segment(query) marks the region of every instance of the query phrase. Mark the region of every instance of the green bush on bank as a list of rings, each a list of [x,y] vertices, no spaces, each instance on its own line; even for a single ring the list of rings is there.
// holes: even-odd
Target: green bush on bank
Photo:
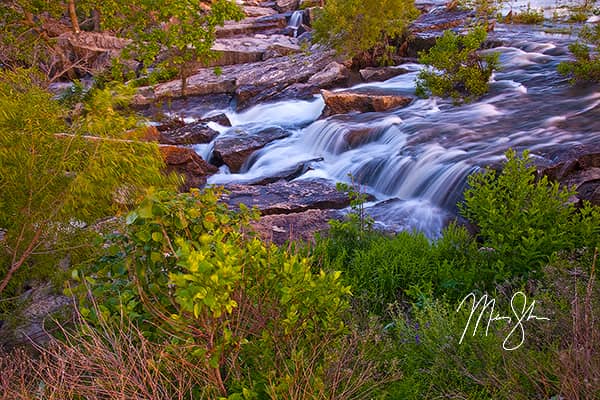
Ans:
[[[420,53],[419,62],[430,67],[421,71],[417,79],[417,95],[422,96],[430,95],[453,98],[456,102],[469,101],[481,96],[488,92],[488,83],[493,71],[499,68],[498,53],[482,55],[477,53],[488,36],[483,26],[477,26],[464,37],[449,30],[445,31],[443,35],[429,51]]]
[[[586,26],[581,30],[578,41],[570,45],[569,49],[575,58],[575,60],[560,63],[558,67],[558,72],[570,78],[571,83],[586,82],[600,82],[600,25],[596,24],[592,27]]]
[[[113,238],[104,258],[90,266],[83,277],[78,271],[75,276],[89,284],[91,297],[82,283],[77,290],[81,297],[82,311],[91,322],[125,318],[134,321],[148,338],[160,342],[169,341],[196,365],[202,379],[201,398],[296,398],[288,394],[300,390],[303,398],[327,398],[338,395],[344,398],[354,391],[372,390],[382,376],[372,363],[357,371],[351,364],[366,362],[359,357],[345,358],[344,353],[353,346],[359,354],[378,343],[362,340],[351,342],[352,335],[345,322],[350,290],[340,279],[340,272],[313,272],[310,260],[265,243],[254,237],[248,223],[256,214],[243,208],[240,212],[231,212],[219,201],[220,191],[207,189],[201,192],[177,195],[162,191],[151,195],[127,218],[127,226],[123,234]],[[330,367],[338,365],[344,378],[332,374]]]

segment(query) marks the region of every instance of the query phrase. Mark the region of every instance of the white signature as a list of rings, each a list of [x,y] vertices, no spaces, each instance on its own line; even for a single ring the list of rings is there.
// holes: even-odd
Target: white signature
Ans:
[[[487,336],[492,322],[501,320],[505,320],[509,324],[513,323],[513,317],[517,321],[506,337],[502,344],[503,349],[509,351],[518,349],[525,342],[525,333],[524,322],[532,320],[544,320],[549,321],[549,318],[543,317],[539,317],[533,314],[535,306],[535,299],[529,306],[527,303],[527,296],[520,291],[513,294],[510,304],[511,309],[514,316],[502,316],[498,313],[494,314],[495,298],[488,299],[488,295],[484,294],[478,301],[475,293],[469,293],[460,303],[456,311],[458,312],[466,301],[472,298],[473,301],[470,314],[464,330],[460,339],[459,344],[463,342],[465,336],[478,309],[482,307],[476,320],[473,330],[474,337],[483,318],[485,311],[489,310],[489,316],[485,330],[485,336]],[[520,339],[516,345],[510,347],[511,339],[514,335],[518,335]],[[522,297],[522,305],[521,309],[516,309],[515,301]]]

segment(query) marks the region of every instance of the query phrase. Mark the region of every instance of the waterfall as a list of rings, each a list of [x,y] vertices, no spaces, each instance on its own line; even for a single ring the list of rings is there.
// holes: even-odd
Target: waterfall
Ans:
[[[457,106],[450,100],[432,99],[415,99],[408,107],[386,112],[352,113],[319,119],[325,105],[321,95],[309,100],[290,100],[259,104],[241,113],[228,110],[227,114],[233,125],[247,130],[260,129],[266,125],[275,125],[291,131],[289,137],[272,143],[254,153],[242,173],[230,174],[223,172],[210,177],[207,182],[218,184],[249,181],[276,175],[282,171],[292,170],[304,163],[310,163],[310,169],[297,179],[325,178],[333,182],[342,181],[349,182],[348,174],[377,200],[368,204],[367,210],[378,223],[392,229],[419,229],[432,238],[438,235],[445,223],[457,213],[456,204],[462,197],[468,175],[488,165],[498,165],[504,158],[503,154],[509,147],[519,151],[530,149],[537,158],[544,158],[568,148],[598,142],[600,95],[594,86],[574,89],[556,72],[557,63],[568,59],[568,37],[553,37],[551,42],[545,33],[538,34],[524,28],[523,32],[506,32],[508,45],[497,48],[503,68],[495,73],[490,85],[490,93],[474,102]],[[359,84],[353,88],[366,93],[414,95],[415,79],[421,67],[414,64],[403,64],[410,72],[384,82]],[[292,15],[290,26],[299,26],[303,12],[297,11]],[[201,145],[197,149],[204,157],[211,152],[210,145]]]
[[[292,13],[288,26],[288,27],[293,29],[295,38],[297,35],[298,30],[302,24],[304,13],[302,10],[297,10]]]

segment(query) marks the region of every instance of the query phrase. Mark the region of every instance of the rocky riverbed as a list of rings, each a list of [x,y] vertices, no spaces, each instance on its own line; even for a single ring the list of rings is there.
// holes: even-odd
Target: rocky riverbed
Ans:
[[[383,68],[359,66],[311,43],[311,24],[319,1],[243,1],[246,19],[219,28],[214,49],[221,55],[209,66],[198,65],[188,80],[187,97],[181,97],[181,82],[177,80],[139,89],[134,102],[151,117],[161,111],[176,120],[158,127],[153,139],[170,146],[163,149],[169,168],[183,173],[187,179],[185,188],[224,183],[230,192],[225,200],[233,207],[239,202],[257,206],[264,216],[259,228],[264,236],[279,242],[295,237],[308,238],[312,231],[324,229],[326,219],[341,216],[349,201],[335,191],[335,181],[349,181],[348,173],[372,196],[368,210],[384,229],[422,229],[433,238],[456,213],[455,203],[460,200],[467,175],[487,165],[499,165],[507,148],[530,149],[541,173],[579,190],[579,199],[600,203],[600,95],[598,87],[572,87],[556,71],[557,63],[569,59],[567,47],[576,37],[558,22],[536,26],[508,25],[486,20],[491,31],[484,51],[499,51],[502,69],[493,75],[490,93],[472,104],[457,106],[446,100],[416,98],[414,79],[422,67],[415,62],[418,52],[431,47],[446,28],[460,33],[479,21],[472,12],[446,8],[442,3],[417,3],[423,14],[411,26],[397,65]],[[120,43],[110,43],[110,55]]]

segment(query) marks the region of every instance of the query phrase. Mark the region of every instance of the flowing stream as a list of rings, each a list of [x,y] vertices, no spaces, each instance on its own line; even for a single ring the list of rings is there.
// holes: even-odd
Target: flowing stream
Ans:
[[[506,45],[489,50],[499,52],[502,69],[493,75],[489,94],[474,102],[461,106],[436,98],[414,100],[408,107],[388,112],[355,113],[318,119],[325,105],[320,95],[309,101],[286,101],[258,105],[242,113],[225,110],[233,125],[250,131],[263,129],[268,126],[280,126],[294,133],[288,138],[272,143],[252,156],[239,174],[230,174],[225,167],[208,181],[213,184],[248,181],[258,177],[269,176],[310,160],[311,169],[297,179],[326,178],[333,182],[342,181],[349,182],[349,174],[368,192],[376,196],[377,200],[369,203],[369,210],[379,224],[391,229],[420,229],[432,238],[438,235],[446,222],[457,213],[456,203],[460,200],[469,174],[487,165],[499,165],[507,149],[530,150],[539,163],[548,163],[559,153],[574,146],[600,141],[600,92],[598,86],[572,87],[556,70],[558,63],[569,59],[568,44],[574,40],[574,35],[546,33],[542,27],[497,25],[493,37]],[[410,72],[381,83],[360,84],[351,89],[374,93],[397,94],[414,96],[415,79],[421,66],[416,64],[404,64]],[[204,158],[208,158],[212,148],[210,144],[198,146],[197,150]],[[226,135],[228,129],[215,125]]]

